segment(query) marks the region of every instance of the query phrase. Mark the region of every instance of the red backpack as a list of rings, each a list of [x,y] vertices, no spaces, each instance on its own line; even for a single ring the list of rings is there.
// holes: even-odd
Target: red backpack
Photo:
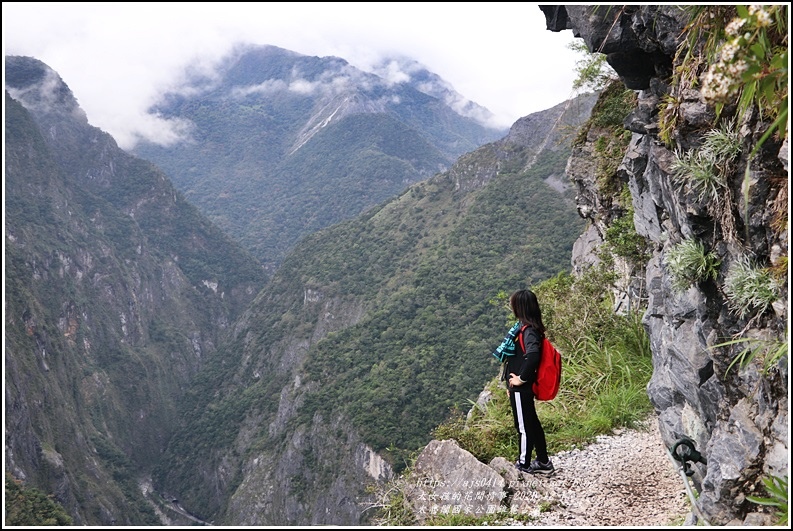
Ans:
[[[543,401],[549,401],[556,397],[560,386],[562,366],[561,354],[548,339],[543,337],[541,347],[540,360],[536,375],[536,379],[532,386],[532,390],[536,399]],[[522,328],[518,336],[521,350],[525,353],[525,349],[523,337],[523,330]]]

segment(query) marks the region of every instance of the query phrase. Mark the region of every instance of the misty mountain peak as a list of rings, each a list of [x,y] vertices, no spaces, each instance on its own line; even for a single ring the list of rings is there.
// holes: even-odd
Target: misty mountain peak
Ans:
[[[418,91],[441,101],[463,117],[470,118],[487,127],[491,123],[494,116],[491,111],[466,98],[455,90],[451,84],[436,74],[430,71],[422,64],[412,59],[402,56],[386,57],[373,67],[373,73],[391,84],[404,84]]]
[[[40,115],[44,115],[52,113],[69,114],[76,119],[87,124],[87,118],[70,89],[57,73],[44,63],[37,59],[25,56],[5,56],[5,88],[14,99],[18,101],[30,111]]]
[[[311,131],[350,114],[391,112],[398,114],[397,107],[404,104],[427,103],[428,97],[451,110],[462,118],[472,120],[481,127],[498,130],[490,125],[493,115],[490,111],[457,93],[450,84],[414,60],[403,57],[389,57],[376,64],[370,72],[366,72],[337,57],[321,57],[304,55],[271,45],[247,45],[239,45],[209,72],[196,65],[188,69],[187,82],[177,90],[164,96],[161,102],[151,112],[169,114],[173,107],[200,97],[237,102],[254,106],[263,99],[283,101],[284,105],[301,106],[308,100],[312,100],[314,112],[311,120],[301,130]],[[301,138],[295,145],[303,145],[308,138]],[[355,105],[339,105],[345,102]]]

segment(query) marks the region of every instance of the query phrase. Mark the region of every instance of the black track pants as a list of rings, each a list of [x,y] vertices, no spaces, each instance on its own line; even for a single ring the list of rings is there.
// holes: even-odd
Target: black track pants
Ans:
[[[511,390],[509,394],[515,427],[519,437],[519,454],[518,463],[528,465],[531,461],[532,450],[536,450],[537,459],[544,463],[548,461],[546,441],[544,431],[537,415],[534,400],[534,396],[531,390],[523,391]]]

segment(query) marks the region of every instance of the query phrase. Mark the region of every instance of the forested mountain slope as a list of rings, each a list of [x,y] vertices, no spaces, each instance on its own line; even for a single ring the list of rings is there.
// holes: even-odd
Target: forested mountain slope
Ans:
[[[429,433],[456,407],[466,407],[498,369],[490,353],[504,327],[502,308],[491,303],[500,291],[509,291],[569,270],[571,248],[584,227],[562,178],[574,130],[588,117],[595,96],[585,96],[519,120],[505,138],[462,156],[450,170],[411,186],[402,194],[356,218],[303,238],[235,328],[235,338],[205,371],[185,402],[184,421],[155,476],[156,487],[177,497],[201,518],[234,525],[356,524],[363,520],[361,501],[366,500],[366,484],[385,479],[402,466],[407,455],[429,440]]]
[[[15,80],[7,103],[6,198],[9,221],[6,234],[6,467],[61,500],[77,523],[149,524],[158,519],[139,494],[152,468],[157,491],[211,522],[234,525],[355,524],[366,520],[367,485],[389,478],[454,405],[466,406],[497,370],[489,354],[504,327],[504,309],[488,303],[499,291],[529,285],[569,267],[570,246],[587,224],[573,258],[574,269],[598,261],[598,247],[634,231],[643,241],[642,252],[617,262],[622,282],[602,288],[645,309],[643,323],[651,344],[653,375],[646,392],[659,415],[659,432],[667,448],[685,438],[704,453],[691,467],[698,517],[705,523],[755,526],[779,515],[751,500],[789,477],[788,310],[788,6],[543,6],[549,30],[573,30],[593,53],[603,53],[631,93],[631,103],[619,105],[620,127],[609,134],[599,125],[580,130],[568,167],[577,191],[574,205],[562,171],[572,139],[551,124],[581,124],[590,104],[552,109],[517,121],[507,137],[461,156],[451,169],[411,185],[397,198],[375,202],[360,216],[313,234],[293,233],[294,254],[270,243],[262,249],[282,266],[248,307],[262,273],[233,245],[190,209],[159,170],[116,151],[113,141],[88,126],[64,84],[34,62],[18,61]],[[334,111],[373,103],[352,97],[326,114],[309,112],[306,100],[276,100],[306,116],[294,140],[274,147],[302,154],[334,124],[318,128]],[[236,172],[234,147],[216,151],[223,174]],[[222,98],[206,107],[193,106],[194,117],[225,115]],[[252,189],[214,189],[211,200],[250,195]],[[246,109],[254,121],[275,116],[264,104]],[[740,71],[750,77],[728,86],[720,83]],[[279,202],[303,197],[272,189]],[[229,124],[215,132],[222,138],[237,131]],[[337,154],[332,142],[314,153]],[[270,234],[266,219],[252,234]],[[692,162],[711,162],[704,175]],[[369,145],[376,161],[385,152]],[[578,112],[560,121],[564,109]]]

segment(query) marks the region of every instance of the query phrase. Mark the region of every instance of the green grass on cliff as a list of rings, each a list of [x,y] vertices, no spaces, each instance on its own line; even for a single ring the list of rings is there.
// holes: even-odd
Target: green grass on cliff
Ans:
[[[575,447],[581,447],[598,436],[619,427],[631,427],[652,411],[645,388],[652,373],[650,344],[637,313],[617,315],[612,312],[612,300],[607,291],[602,290],[611,274],[605,268],[591,271],[579,280],[563,273],[534,287],[542,306],[549,337],[562,353],[563,359],[562,385],[558,396],[551,402],[538,402],[538,413],[545,429],[550,454]],[[436,439],[453,438],[484,463],[499,455],[513,461],[518,455],[518,443],[506,391],[496,377],[488,386],[494,398],[483,407],[476,407],[471,419],[466,421],[466,412],[460,412],[433,432]]]
[[[653,371],[649,339],[641,323],[640,312],[615,315],[610,291],[602,289],[613,282],[613,269],[606,263],[577,279],[564,272],[531,288],[538,294],[549,337],[563,355],[562,385],[559,394],[553,401],[537,403],[538,414],[545,430],[549,454],[553,454],[592,443],[598,435],[607,434],[620,427],[634,427],[653,410],[645,389]],[[486,464],[499,455],[513,462],[518,456],[518,440],[505,387],[497,376],[486,387],[493,395],[484,405],[475,405],[469,419],[466,411],[459,411],[433,431],[433,437],[438,440],[451,439]],[[386,525],[411,525],[412,512],[394,510],[404,503],[399,494],[386,496],[379,516]],[[468,525],[449,521],[443,516],[431,525]],[[506,305],[506,295],[500,300]]]

